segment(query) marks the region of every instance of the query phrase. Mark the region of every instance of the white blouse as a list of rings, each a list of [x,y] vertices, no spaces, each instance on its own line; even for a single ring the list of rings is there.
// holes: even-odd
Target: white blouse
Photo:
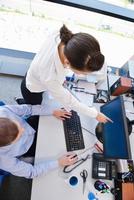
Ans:
[[[96,108],[92,107],[88,107],[88,106],[78,101],[68,90],[63,87],[63,84],[65,80],[66,72],[65,74],[65,69],[63,65],[60,60],[58,50],[58,45],[60,41],[58,34],[55,34],[51,35],[47,38],[39,52],[35,56],[27,73],[26,81],[26,85],[29,91],[32,92],[42,92],[48,90],[51,94],[62,106],[71,110],[74,110],[78,112],[89,116],[94,118],[97,117],[98,112],[97,112]]]

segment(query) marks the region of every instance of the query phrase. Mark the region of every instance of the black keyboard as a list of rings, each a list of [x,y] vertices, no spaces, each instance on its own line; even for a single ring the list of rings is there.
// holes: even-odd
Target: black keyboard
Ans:
[[[67,151],[71,151],[83,149],[85,148],[83,137],[81,125],[79,116],[78,116],[77,112],[73,111],[71,111],[72,115],[70,119],[66,118],[63,122],[65,138],[66,143]]]

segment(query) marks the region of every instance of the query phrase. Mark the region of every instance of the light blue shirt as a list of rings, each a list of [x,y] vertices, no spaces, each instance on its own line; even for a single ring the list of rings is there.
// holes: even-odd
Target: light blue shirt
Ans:
[[[19,122],[22,128],[23,126],[24,130],[24,131],[22,135],[19,139],[19,140],[14,143],[11,144],[3,147],[0,147],[0,169],[2,169],[11,173],[12,174],[17,176],[29,178],[33,178],[46,173],[51,170],[56,169],[58,166],[58,161],[56,160],[47,160],[43,162],[33,165],[20,160],[18,157],[26,153],[32,144],[34,139],[35,130],[26,122],[24,118],[34,115],[49,115],[53,114],[51,108],[41,105],[28,105],[22,104],[24,105],[10,105],[0,106],[0,117],[4,117],[9,118],[12,120],[15,120]]]

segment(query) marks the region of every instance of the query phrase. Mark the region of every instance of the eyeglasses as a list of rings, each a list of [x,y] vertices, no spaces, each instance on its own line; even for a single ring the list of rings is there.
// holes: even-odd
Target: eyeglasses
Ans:
[[[65,166],[63,170],[64,173],[70,173],[71,172],[84,162],[88,159],[92,157],[92,156],[88,154],[85,158],[82,158],[76,161],[73,165],[69,166]]]

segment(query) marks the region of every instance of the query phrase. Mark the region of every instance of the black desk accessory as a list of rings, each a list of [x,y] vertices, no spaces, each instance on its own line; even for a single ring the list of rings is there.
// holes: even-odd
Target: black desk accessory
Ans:
[[[92,162],[92,178],[97,179],[105,179],[112,180],[112,178],[115,178],[117,174],[116,165],[115,161],[111,160],[108,160],[104,158],[103,154],[99,153],[93,153]]]
[[[95,133],[98,140],[102,143],[103,143],[103,124],[99,122],[96,127],[95,129]]]
[[[95,181],[94,185],[95,189],[102,193],[109,193],[110,189],[108,185],[104,182],[100,180],[96,180],[98,181]]]

